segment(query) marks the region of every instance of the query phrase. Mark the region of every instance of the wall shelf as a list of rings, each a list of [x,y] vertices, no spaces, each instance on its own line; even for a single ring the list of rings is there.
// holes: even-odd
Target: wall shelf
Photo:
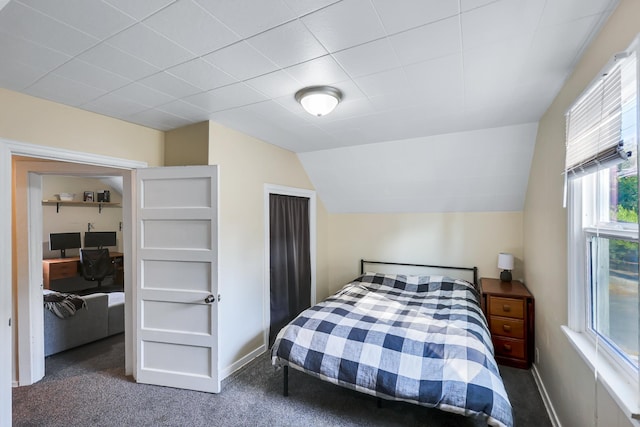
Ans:
[[[42,203],[44,205],[56,205],[56,212],[59,213],[60,205],[69,206],[96,207],[98,207],[98,212],[101,213],[103,207],[121,207],[121,204],[116,202],[92,202],[72,201],[50,200],[43,200]]]

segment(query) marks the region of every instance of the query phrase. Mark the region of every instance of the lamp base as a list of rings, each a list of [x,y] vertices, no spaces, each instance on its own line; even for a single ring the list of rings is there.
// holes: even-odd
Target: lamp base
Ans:
[[[507,270],[503,270],[500,274],[500,280],[504,282],[511,282],[512,280],[512,276],[511,272]]]

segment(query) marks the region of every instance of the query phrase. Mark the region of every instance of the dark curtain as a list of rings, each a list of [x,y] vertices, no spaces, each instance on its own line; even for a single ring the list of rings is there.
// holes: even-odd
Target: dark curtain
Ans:
[[[273,344],[277,333],[299,313],[310,306],[311,278],[309,215],[309,198],[270,194],[270,298],[271,316],[269,338],[269,347]]]

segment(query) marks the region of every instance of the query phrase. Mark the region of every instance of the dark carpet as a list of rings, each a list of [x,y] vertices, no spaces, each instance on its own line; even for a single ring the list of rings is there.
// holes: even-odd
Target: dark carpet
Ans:
[[[124,335],[120,334],[91,344],[48,357],[46,361],[46,377],[37,384],[13,389],[13,426],[20,426],[408,426],[449,427],[486,425],[481,421],[401,402],[383,401],[383,408],[377,408],[376,398],[326,383],[294,370],[290,370],[289,397],[282,397],[282,372],[274,370],[267,355],[260,356],[224,381],[222,394],[211,394],[138,384],[124,374]],[[530,371],[501,366],[501,372],[514,409],[515,425],[519,427],[542,427],[551,425]]]

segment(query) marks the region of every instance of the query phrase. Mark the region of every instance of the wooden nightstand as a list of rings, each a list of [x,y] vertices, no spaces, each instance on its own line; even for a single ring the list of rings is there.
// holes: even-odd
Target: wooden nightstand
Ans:
[[[519,368],[528,369],[533,361],[534,347],[534,298],[521,281],[503,282],[498,279],[486,278],[481,278],[480,282],[482,295],[482,308],[488,321],[495,352],[495,358],[498,363]]]

